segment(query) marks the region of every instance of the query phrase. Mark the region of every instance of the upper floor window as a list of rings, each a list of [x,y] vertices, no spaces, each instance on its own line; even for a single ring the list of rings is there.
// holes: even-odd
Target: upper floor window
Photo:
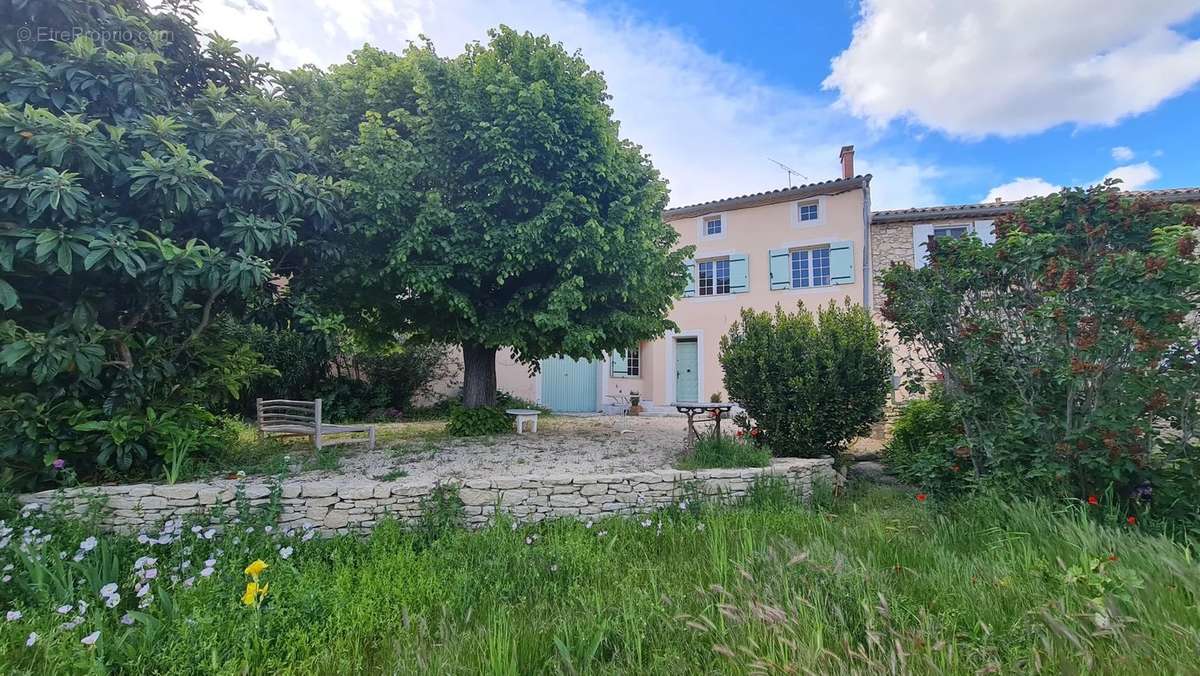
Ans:
[[[798,205],[798,220],[802,223],[819,221],[820,217],[819,208],[819,203],[815,201],[813,202],[802,203]]]
[[[723,218],[718,214],[717,216],[706,217],[703,221],[703,233],[705,237],[711,237],[723,234]]]
[[[955,239],[965,237],[970,230],[970,226],[964,225],[954,225],[956,226],[935,227],[933,230],[933,236],[937,238],[947,238]]]
[[[794,250],[790,252],[791,262],[791,288],[803,288],[827,286],[831,285],[830,262],[830,250],[828,246]]]
[[[702,261],[698,263],[698,295],[703,296],[727,294],[731,292],[730,278],[730,262],[727,258]]]

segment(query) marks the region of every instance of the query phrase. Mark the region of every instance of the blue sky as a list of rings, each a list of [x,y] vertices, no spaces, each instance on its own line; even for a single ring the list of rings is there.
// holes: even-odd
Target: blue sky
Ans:
[[[363,42],[398,51],[419,34],[429,35],[440,51],[451,55],[498,23],[553,36],[605,73],[624,135],[641,144],[671,183],[673,206],[784,186],[787,178],[768,158],[783,161],[814,182],[838,176],[837,148],[854,143],[858,172],[872,172],[875,207],[891,208],[1021,197],[1118,175],[1134,188],[1200,186],[1200,85],[1200,0],[1151,0],[1113,4],[1098,12],[1093,0],[881,0],[806,2],[712,2],[673,0],[640,3],[591,0],[202,0],[202,23],[279,66],[335,63]]]

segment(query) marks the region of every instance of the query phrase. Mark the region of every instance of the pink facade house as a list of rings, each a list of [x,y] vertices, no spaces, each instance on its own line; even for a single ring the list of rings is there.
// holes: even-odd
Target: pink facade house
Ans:
[[[809,307],[845,299],[870,306],[870,176],[853,175],[853,146],[846,146],[841,153],[842,178],[834,180],[669,209],[662,217],[680,233],[680,246],[695,245],[695,256],[688,264],[692,282],[669,314],[679,330],[595,361],[544,359],[539,373],[531,378],[523,366],[498,358],[498,388],[560,411],[594,411],[619,412],[627,406],[630,393],[637,393],[648,412],[673,410],[672,402],[708,401],[713,394],[724,400],[723,373],[718,360],[719,342],[744,307],[770,311],[778,304],[793,310],[800,301]]]

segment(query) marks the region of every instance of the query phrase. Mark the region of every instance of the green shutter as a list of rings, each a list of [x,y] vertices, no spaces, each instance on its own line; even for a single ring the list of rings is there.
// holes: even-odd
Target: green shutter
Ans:
[[[748,291],[748,260],[746,254],[730,254],[729,259],[730,281],[730,293],[743,293]]]
[[[830,279],[832,285],[853,284],[855,279],[854,266],[854,243],[850,241],[831,242],[829,255],[830,267]]]
[[[687,285],[683,293],[683,297],[692,297],[696,295],[697,283],[697,268],[695,260],[688,260],[684,262],[687,269],[688,279]]]
[[[791,275],[790,251],[787,249],[770,250],[769,258],[770,286],[771,290],[790,289],[792,284]]]
[[[625,351],[617,351],[610,354],[611,372],[611,376],[624,376],[628,375],[627,357]]]

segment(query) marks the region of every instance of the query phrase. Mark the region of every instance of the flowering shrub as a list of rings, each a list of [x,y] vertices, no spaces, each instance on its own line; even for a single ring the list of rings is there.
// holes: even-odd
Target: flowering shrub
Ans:
[[[973,474],[970,470],[965,439],[962,434],[961,420],[955,413],[952,406],[946,402],[939,388],[935,388],[928,399],[915,399],[905,403],[894,425],[891,438],[884,450],[884,460],[901,481],[919,486],[924,489],[944,493],[958,492],[966,487]]]
[[[747,415],[734,420],[748,432],[758,429],[755,441],[766,444],[776,456],[814,457],[835,453],[853,439],[865,433],[873,422],[880,420],[890,385],[892,369],[890,354],[867,310],[848,301],[842,307],[832,303],[812,313],[801,304],[796,313],[787,313],[778,305],[774,313],[743,309],[740,318],[720,340],[720,359],[729,398],[744,407]]]
[[[911,386],[918,390],[930,368],[944,379],[945,395],[961,416],[968,470],[1023,490],[1065,491],[1077,497],[1103,493],[1110,484],[1123,499],[1145,501],[1153,491],[1155,507],[1165,508],[1178,497],[1196,504],[1184,486],[1195,483],[1196,394],[1200,389],[1195,326],[1189,319],[1200,285],[1195,233],[1200,217],[1194,210],[1124,197],[1111,182],[1085,190],[1075,189],[1027,202],[1015,213],[996,221],[997,243],[990,247],[973,238],[929,242],[931,263],[920,271],[899,264],[882,275],[886,301],[881,311],[915,354],[906,371]],[[1178,486],[1171,499],[1161,493]]]

